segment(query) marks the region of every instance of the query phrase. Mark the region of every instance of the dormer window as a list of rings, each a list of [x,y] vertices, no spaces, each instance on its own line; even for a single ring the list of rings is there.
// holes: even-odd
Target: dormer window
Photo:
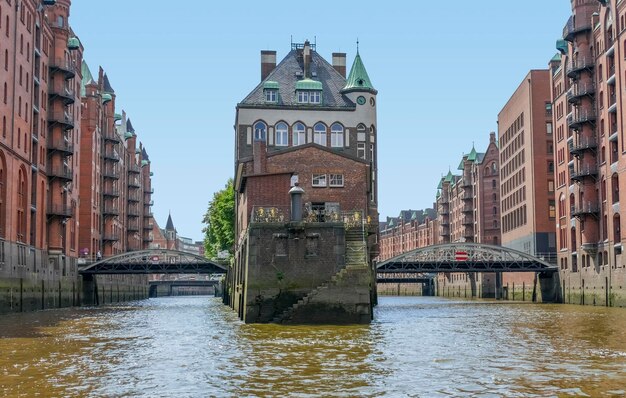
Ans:
[[[270,103],[277,103],[278,101],[278,92],[279,86],[277,82],[273,81],[266,81],[263,86],[265,98],[265,102]]]
[[[322,93],[323,87],[321,82],[310,79],[303,79],[296,82],[296,92],[297,102],[301,104],[322,104]]]

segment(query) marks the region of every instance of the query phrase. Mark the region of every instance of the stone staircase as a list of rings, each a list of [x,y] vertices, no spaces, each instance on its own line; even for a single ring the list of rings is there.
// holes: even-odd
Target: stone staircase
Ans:
[[[328,292],[332,288],[336,288],[339,283],[351,273],[358,272],[367,267],[367,250],[364,238],[364,234],[362,230],[347,230],[345,237],[345,267],[339,271],[334,275],[330,279],[311,291],[286,310],[272,319],[271,323],[289,323],[294,313],[299,309],[309,304],[318,296]]]

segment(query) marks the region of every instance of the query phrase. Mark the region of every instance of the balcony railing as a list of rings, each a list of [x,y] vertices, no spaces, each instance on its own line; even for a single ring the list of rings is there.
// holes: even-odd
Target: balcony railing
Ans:
[[[588,165],[586,165],[572,171],[570,176],[572,180],[576,181],[580,181],[588,177],[594,178],[598,175],[598,170],[596,166]]]
[[[48,216],[52,216],[66,218],[71,218],[73,215],[73,211],[71,207],[67,205],[63,204],[49,204],[47,208],[47,214]]]
[[[463,207],[462,210],[463,213],[473,213],[474,209],[473,206],[467,206],[467,205]]]
[[[595,84],[590,82],[584,83],[577,82],[579,83],[574,83],[567,93],[567,98],[570,103],[575,103],[579,101],[581,97],[586,95],[591,97],[596,91]]]
[[[76,71],[76,67],[72,61],[64,58],[60,58],[56,59],[50,60],[50,64],[49,68],[52,73],[60,72],[64,74],[65,79],[68,80],[74,78]]]
[[[575,143],[573,140],[568,142],[569,152],[575,155],[579,155],[585,151],[591,150],[595,150],[597,147],[597,141],[592,137],[580,137]]]
[[[575,36],[579,33],[591,30],[591,20],[590,16],[578,15],[576,19],[571,15],[563,30],[563,37],[566,41],[573,42]]]
[[[139,194],[136,193],[136,192],[132,192],[128,194],[128,198],[127,198],[129,202],[140,202]]]
[[[599,204],[592,202],[587,202],[580,206],[571,206],[570,211],[572,217],[583,217],[589,215],[597,216],[600,211]]]
[[[120,173],[118,169],[106,168],[102,171],[102,173],[103,177],[109,179],[118,180],[120,177]]]
[[[112,150],[106,150],[104,154],[104,159],[109,161],[118,162],[120,161],[120,157],[118,153],[116,151]]]
[[[150,188],[152,189],[145,190],[144,193],[145,194],[154,194],[154,188]]]
[[[103,189],[103,195],[105,196],[114,197],[118,197],[120,196],[120,192],[118,188],[114,188],[108,187],[105,186]]]
[[[473,218],[471,218],[467,217],[462,220],[462,225],[473,225],[474,223],[474,222]]]
[[[75,92],[67,87],[64,87],[60,89],[51,88],[49,91],[49,100],[52,101],[56,99],[59,99],[63,101],[64,105],[69,105],[75,103]]]
[[[139,224],[136,222],[129,222],[127,226],[127,230],[130,232],[139,232]]]
[[[139,182],[136,178],[130,178],[128,181],[128,186],[132,188],[140,188],[141,186]]]
[[[154,224],[152,223],[146,223],[143,225],[143,229],[146,230],[153,230],[154,226]]]
[[[116,143],[120,143],[121,141],[121,139],[117,132],[113,131],[107,131],[109,132],[104,132],[102,135],[105,140],[110,141]]]
[[[595,62],[592,56],[587,57],[579,57],[576,59],[569,61],[566,68],[566,73],[568,77],[573,78],[578,76],[581,71],[590,71],[595,67]]]
[[[74,128],[74,116],[66,112],[48,112],[48,120],[50,125],[58,124],[62,126],[65,130],[69,130]]]
[[[136,164],[132,164],[128,165],[128,171],[129,173],[140,174],[141,170],[140,166]]]
[[[154,238],[151,236],[144,236],[143,239],[144,242],[150,242],[154,241]]]
[[[593,122],[596,120],[596,114],[594,110],[590,109],[582,109],[584,110],[573,111],[567,118],[568,126],[575,129],[579,127],[583,124]]]
[[[49,151],[58,151],[63,153],[68,156],[73,155],[74,151],[74,146],[72,142],[68,140],[64,139],[63,140],[59,139],[55,140],[48,138],[47,147]]]
[[[115,242],[120,240],[120,239],[119,235],[115,234],[105,233],[103,236],[103,241],[108,242]]]
[[[53,166],[49,165],[47,171],[48,177],[62,179],[62,180],[71,181],[73,180],[73,170],[68,166]]]
[[[136,218],[140,216],[140,214],[139,210],[133,208],[129,208],[127,212],[128,217],[132,218]]]
[[[119,209],[118,207],[113,205],[109,205],[105,204],[103,207],[103,215],[108,216],[118,216],[119,214]]]

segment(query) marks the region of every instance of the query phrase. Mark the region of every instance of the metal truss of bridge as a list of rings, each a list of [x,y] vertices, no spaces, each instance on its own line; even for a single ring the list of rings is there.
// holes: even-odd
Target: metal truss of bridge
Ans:
[[[204,257],[184,252],[172,250],[154,249],[149,250],[133,251],[110,257],[84,266],[79,269],[79,273],[84,275],[92,274],[193,274],[197,273],[204,274],[222,274],[227,272],[227,266],[216,263],[209,260]]]
[[[552,273],[558,270],[557,266],[525,253],[505,247],[473,243],[450,243],[430,246],[413,250],[377,264],[377,272],[379,276],[383,273],[464,272],[539,272]]]

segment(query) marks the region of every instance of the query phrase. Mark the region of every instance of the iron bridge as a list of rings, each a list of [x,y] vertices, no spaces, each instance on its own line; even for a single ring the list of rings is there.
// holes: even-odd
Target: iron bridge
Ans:
[[[95,274],[193,274],[197,273],[202,274],[223,274],[227,272],[227,266],[211,261],[204,257],[181,251],[158,249],[149,249],[151,250],[133,251],[110,257],[79,267],[79,273],[84,275]]]
[[[558,271],[558,267],[544,260],[516,250],[500,246],[472,243],[447,243],[419,248],[384,261],[377,264],[377,274],[394,273],[425,273],[478,272],[531,272],[552,273]]]

